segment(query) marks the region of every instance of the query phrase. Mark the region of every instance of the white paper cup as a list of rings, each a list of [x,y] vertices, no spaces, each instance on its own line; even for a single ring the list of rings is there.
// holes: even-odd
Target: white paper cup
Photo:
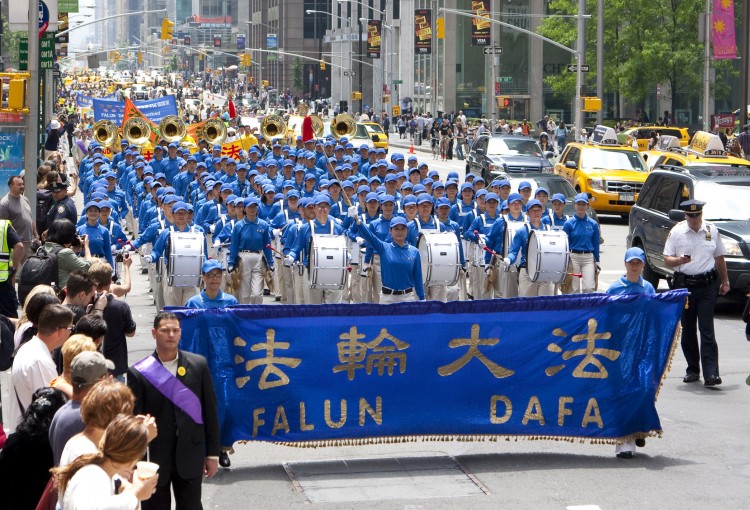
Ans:
[[[159,465],[155,463],[144,461],[140,461],[136,463],[136,473],[138,477],[142,480],[150,479],[158,473]]]

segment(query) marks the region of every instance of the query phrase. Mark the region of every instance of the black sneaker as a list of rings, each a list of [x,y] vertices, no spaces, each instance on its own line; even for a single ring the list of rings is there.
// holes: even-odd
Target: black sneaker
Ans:
[[[231,461],[227,452],[225,451],[221,451],[219,459],[219,463],[221,467],[227,468],[231,466]]]
[[[687,373],[683,379],[684,384],[685,383],[691,383],[696,382],[700,379],[699,374],[695,373]]]
[[[718,376],[706,376],[704,382],[704,386],[714,386],[721,385],[722,383],[722,379]]]
[[[645,447],[646,443],[646,442],[645,438],[640,438],[636,439],[635,443],[637,447]]]
[[[634,453],[629,451],[627,452],[621,452],[616,455],[618,457],[616,458],[625,459],[633,459],[634,457]]]

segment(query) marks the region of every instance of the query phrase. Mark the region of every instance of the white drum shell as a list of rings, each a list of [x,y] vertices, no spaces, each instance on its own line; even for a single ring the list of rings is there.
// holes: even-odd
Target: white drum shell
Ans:
[[[562,283],[566,277],[569,261],[569,247],[567,234],[563,231],[558,230],[548,231],[542,231],[532,230],[529,236],[526,261],[526,268],[529,279],[533,282],[545,282]]]
[[[348,268],[349,254],[347,248],[347,238],[343,236],[319,235],[312,235],[309,262],[310,287],[314,289],[329,290],[342,290],[345,284]]]
[[[420,253],[423,281],[425,286],[448,286],[455,285],[458,281],[460,266],[460,254],[458,240],[454,232],[421,232],[418,242],[418,248]]]
[[[199,285],[203,260],[204,235],[200,232],[170,232],[170,242],[169,265],[167,273],[169,286],[180,287],[193,287]]]

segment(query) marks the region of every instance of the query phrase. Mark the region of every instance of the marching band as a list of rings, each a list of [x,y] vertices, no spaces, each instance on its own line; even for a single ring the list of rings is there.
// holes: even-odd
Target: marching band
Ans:
[[[587,196],[576,197],[576,215],[570,218],[563,213],[566,197],[538,188],[533,199],[531,185],[524,180],[515,191],[507,180],[497,179],[487,186],[483,178],[469,174],[462,184],[454,171],[444,184],[427,162],[363,145],[356,149],[350,141],[357,124],[345,113],[331,121],[331,135],[323,137],[322,120],[301,110],[302,136],[292,137],[283,117],[265,116],[259,133],[249,134],[257,143],[233,157],[222,155],[222,143],[227,135],[223,122],[214,123],[203,131],[205,139],[186,141],[186,130],[179,119],[164,119],[160,126],[161,138],[148,161],[142,152],[142,125],[126,122],[121,149],[111,161],[101,153],[118,139],[111,125],[102,124],[79,168],[79,185],[87,200],[79,230],[97,232],[102,257],[112,259],[111,248],[140,251],[157,307],[183,305],[201,292],[203,263],[211,259],[223,272],[220,288],[243,304],[262,304],[265,293],[283,304],[376,303],[401,301],[393,296],[442,301],[547,295],[572,289],[562,285],[572,272],[582,273],[585,290],[591,289],[598,250],[598,225],[586,216]],[[129,242],[120,226],[134,234]],[[409,258],[409,264],[397,263],[399,256]],[[414,281],[415,266],[419,267],[419,282]],[[418,253],[419,265],[412,261]]]

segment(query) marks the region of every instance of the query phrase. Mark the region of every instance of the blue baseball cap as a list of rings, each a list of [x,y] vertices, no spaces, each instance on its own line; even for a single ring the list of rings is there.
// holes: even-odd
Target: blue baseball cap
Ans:
[[[526,205],[526,209],[527,211],[536,206],[543,208],[542,202],[536,199],[532,199],[528,201]]]
[[[430,195],[426,193],[422,193],[417,196],[417,203],[418,205],[426,202],[433,203],[433,199]]]
[[[407,226],[407,222],[405,218],[401,216],[397,216],[393,218],[392,218],[389,225],[390,229],[400,225]]]
[[[527,181],[521,181],[519,184],[518,189],[519,191],[523,189],[530,189],[532,188],[531,184]]]
[[[100,209],[101,206],[100,203],[93,201],[89,201],[84,208],[84,211],[87,211],[89,208],[94,207],[98,209]]]
[[[522,202],[523,200],[520,194],[518,193],[512,193],[507,197],[508,204],[510,204],[516,201],[518,201]]]
[[[437,199],[435,206],[436,208],[445,207],[449,207],[451,206],[450,201],[447,197],[441,197]]]
[[[369,192],[366,196],[365,202],[376,201],[380,202],[379,201],[379,198],[377,193],[375,192]]]
[[[412,205],[416,205],[417,203],[417,197],[414,195],[409,195],[403,198],[403,206]]]
[[[188,208],[186,203],[182,201],[178,201],[173,205],[172,212],[176,213],[180,211],[188,211]]]
[[[468,189],[473,191],[474,189],[472,183],[468,182],[464,182],[460,187],[461,191]]]
[[[565,196],[561,193],[555,193],[551,198],[551,202],[558,201],[565,204],[566,200]]]
[[[260,201],[257,197],[251,196],[250,197],[246,197],[243,202],[243,206],[245,207],[252,206],[252,205],[259,206],[260,202]]]
[[[486,196],[489,192],[484,188],[481,189],[477,191],[475,197],[477,198],[481,198]]]
[[[534,194],[534,196],[535,196],[541,193],[545,193],[545,194],[549,195],[549,193],[547,189],[543,187],[538,187]]]
[[[646,262],[645,252],[639,247],[633,247],[626,250],[624,258],[624,262],[630,262],[634,260],[639,260],[644,263]]]
[[[217,270],[223,271],[223,265],[221,261],[217,259],[208,259],[203,263],[202,268],[202,273],[207,274],[214,270],[219,269]]]
[[[585,193],[578,193],[574,198],[574,203],[583,202],[587,204],[589,203],[589,199],[587,194]]]
[[[485,201],[495,200],[495,201],[499,202],[499,198],[497,194],[495,193],[490,192],[489,194],[488,192],[485,198]]]
[[[331,200],[330,198],[327,194],[323,193],[319,193],[315,198],[315,205],[326,204],[330,206],[331,204]]]

